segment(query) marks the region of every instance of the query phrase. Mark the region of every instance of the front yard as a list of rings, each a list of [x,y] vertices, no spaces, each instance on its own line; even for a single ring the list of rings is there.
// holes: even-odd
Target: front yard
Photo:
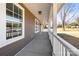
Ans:
[[[57,33],[62,33],[66,34],[79,38],[79,29],[73,28],[66,28],[65,32],[64,30],[63,32],[62,28],[57,28]]]

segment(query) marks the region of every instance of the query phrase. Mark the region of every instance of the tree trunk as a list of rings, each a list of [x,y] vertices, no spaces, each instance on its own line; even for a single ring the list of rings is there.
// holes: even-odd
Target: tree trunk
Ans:
[[[62,28],[64,32],[65,30],[65,20],[63,20],[62,24]]]

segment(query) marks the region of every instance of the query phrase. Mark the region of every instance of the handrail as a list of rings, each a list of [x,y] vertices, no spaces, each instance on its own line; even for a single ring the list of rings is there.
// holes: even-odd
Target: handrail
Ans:
[[[56,39],[57,37],[58,42],[59,40],[60,42],[61,43],[71,52],[78,56],[79,56],[79,49],[78,49],[66,41],[62,38],[58,36],[58,35],[51,32],[48,33],[51,33]]]

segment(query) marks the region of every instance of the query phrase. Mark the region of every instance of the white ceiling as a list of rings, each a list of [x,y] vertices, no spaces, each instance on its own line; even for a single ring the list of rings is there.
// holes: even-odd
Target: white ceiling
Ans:
[[[42,22],[47,21],[49,16],[50,9],[51,3],[24,3],[24,4],[36,17],[40,20],[42,20]],[[42,14],[40,16],[38,12],[38,11],[42,11]]]
[[[48,3],[23,3],[27,9],[28,8],[32,13],[33,15],[34,13],[35,17],[37,17],[41,22],[41,23],[45,25],[46,24],[50,14],[51,6],[52,5],[54,4]],[[63,5],[63,3],[58,3],[56,9],[57,7],[58,12],[60,9]],[[37,12],[40,11],[42,11],[42,14],[41,15]],[[53,9],[52,8],[52,10],[53,10]],[[52,14],[52,13],[51,12],[51,14]]]

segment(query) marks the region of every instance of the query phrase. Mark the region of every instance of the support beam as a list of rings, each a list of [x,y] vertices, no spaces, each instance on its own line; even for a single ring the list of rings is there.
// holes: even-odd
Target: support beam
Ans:
[[[53,21],[52,19],[53,23],[53,32],[56,33],[57,33],[57,4],[53,4],[52,8],[53,6]]]
[[[53,17],[52,15],[53,19],[52,18],[53,25],[53,33],[56,34],[57,34],[57,4],[54,4],[52,5],[53,9]],[[60,47],[58,46],[59,44],[55,37],[53,35],[53,40],[52,38],[53,44],[52,42],[53,48],[53,54],[58,56],[60,54],[59,50],[61,49],[57,49]]]

